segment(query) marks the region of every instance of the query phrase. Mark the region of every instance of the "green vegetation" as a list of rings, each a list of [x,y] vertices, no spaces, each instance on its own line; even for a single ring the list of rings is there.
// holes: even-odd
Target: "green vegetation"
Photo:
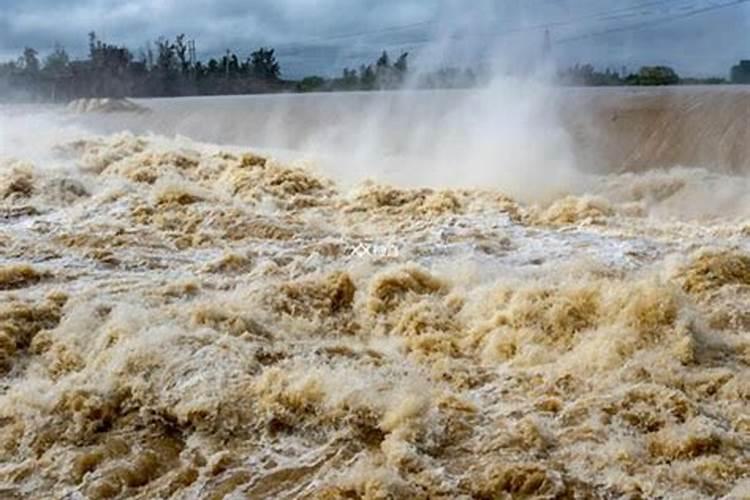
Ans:
[[[317,76],[304,77],[297,85],[295,89],[299,92],[313,92],[325,90],[326,81],[323,77]]]
[[[476,86],[480,80],[471,69],[446,68],[416,76],[410,72],[407,52],[401,53],[394,61],[385,50],[374,63],[361,65],[358,70],[345,68],[339,78],[310,76],[296,82],[281,79],[281,67],[272,48],[261,47],[254,51],[244,60],[230,50],[220,59],[213,58],[205,62],[196,59],[192,44],[181,34],[173,40],[158,38],[153,49],[150,45],[136,56],[127,48],[103,42],[93,32],[89,34],[89,54],[85,60],[72,60],[63,47],[59,46],[41,63],[37,50],[26,48],[18,60],[0,64],[0,97],[39,100],[65,101],[83,97],[158,97],[200,95],[219,95],[282,92],[308,92],[370,90],[389,90],[401,88],[408,82],[419,88],[459,88]]]
[[[89,54],[85,60],[72,60],[64,48],[58,45],[43,61],[35,49],[27,47],[16,61],[0,64],[0,98],[63,101],[84,97],[153,97],[284,92],[307,92],[392,90],[405,87],[423,89],[448,88],[469,88],[481,85],[488,81],[488,72],[483,69],[448,67],[429,72],[411,70],[408,52],[401,53],[394,61],[385,50],[373,63],[361,65],[358,69],[345,68],[339,77],[308,76],[298,81],[281,79],[281,67],[273,48],[260,47],[243,59],[228,49],[223,57],[203,61],[197,60],[193,43],[180,34],[173,40],[161,38],[135,55],[128,48],[102,42],[92,31],[89,35]],[[574,66],[558,72],[558,81],[564,85],[589,86],[704,84],[727,83],[723,78],[682,78],[669,66],[645,66],[635,73],[607,69],[601,71],[588,64]],[[731,69],[731,83],[750,83],[750,61],[742,61]]]
[[[394,62],[385,50],[374,64],[361,65],[359,70],[344,68],[340,77],[327,79],[319,76],[306,77],[297,84],[296,90],[302,92],[350,91],[355,90],[393,90],[406,87],[422,89],[443,88],[468,88],[476,86],[483,82],[474,70],[451,67],[429,72],[411,72],[408,62],[408,53],[404,52]]]
[[[565,69],[558,74],[558,78],[563,84],[581,86],[616,86],[625,84],[625,80],[619,73],[608,68],[604,72],[598,71],[590,64],[582,65],[575,64],[575,66]]]
[[[625,80],[626,84],[648,86],[675,85],[680,83],[680,79],[676,72],[671,68],[666,66],[644,66],[636,74],[628,76]]]
[[[681,78],[674,69],[667,66],[642,66],[637,73],[627,73],[624,69],[619,72],[615,70],[607,69],[603,71],[599,71],[589,64],[584,65],[576,65],[558,73],[559,81],[565,85],[584,86],[653,86],[676,85],[711,85],[728,83],[725,79],[717,77],[701,78]],[[748,83],[750,83],[750,68],[748,68]]]
[[[229,50],[221,59],[211,59],[206,63],[196,60],[184,35],[180,35],[173,40],[161,38],[156,41],[155,50],[150,45],[136,57],[128,48],[105,43],[92,32],[89,36],[89,54],[85,60],[71,60],[64,48],[58,46],[42,63],[36,50],[27,47],[19,59],[0,65],[0,89],[4,94],[28,99],[61,101],[84,97],[148,97],[279,92],[293,90],[294,84],[280,79],[280,67],[273,49],[260,48],[252,52],[243,60]]]

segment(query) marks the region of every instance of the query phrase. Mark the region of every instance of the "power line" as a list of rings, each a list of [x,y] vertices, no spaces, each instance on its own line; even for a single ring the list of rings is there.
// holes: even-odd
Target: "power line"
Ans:
[[[571,19],[550,22],[536,26],[558,27],[581,23],[581,21],[592,20],[595,22],[604,21],[609,21],[631,17],[635,15],[644,16],[649,14],[642,12],[643,9],[661,6],[669,6],[675,2],[675,0],[656,0],[647,2],[640,4],[613,10],[586,15]],[[686,0],[677,0],[678,3]]]
[[[734,0],[730,2],[717,4],[712,2],[709,6],[698,8],[692,8],[695,2],[683,0],[653,0],[636,5],[590,14],[569,19],[518,27],[491,34],[471,33],[456,34],[443,39],[452,40],[460,40],[468,38],[493,38],[506,36],[518,33],[545,30],[551,27],[563,27],[578,24],[585,21],[601,22],[635,16],[643,17],[654,14],[650,12],[643,12],[643,9],[665,6],[670,11],[690,9],[685,12],[671,14],[669,17],[650,20],[641,23],[611,28],[595,32],[558,39],[554,43],[567,43],[627,31],[635,31],[686,18],[692,17],[713,11],[732,7],[749,2],[750,0]],[[325,40],[341,38],[351,38],[433,24],[432,20],[406,25],[382,28],[378,30],[319,38],[319,40]],[[398,44],[391,44],[386,48],[405,47],[411,47],[439,41],[431,36]],[[364,57],[360,55],[347,55],[339,54],[336,59],[343,60],[350,60]],[[306,59],[328,58],[331,54],[307,54]],[[297,53],[305,49],[304,45],[300,46]],[[283,54],[289,57],[297,54]],[[381,50],[373,50],[373,54]],[[323,45],[317,47],[323,49]]]
[[[507,30],[490,35],[490,37],[494,38],[507,36],[513,34],[534,31],[540,31],[552,28],[557,28],[579,24],[584,21],[590,20],[594,23],[604,21],[610,21],[629,17],[638,14],[640,18],[652,14],[649,12],[638,12],[647,6],[670,5],[674,8],[684,8],[695,3],[691,0],[659,0],[645,3],[634,6],[582,16],[565,20],[546,22],[528,26],[523,26]],[[485,36],[480,34],[470,34],[466,35],[455,35],[451,38],[458,40],[473,37],[480,37]],[[417,42],[420,43],[428,43],[433,40],[424,39]]]
[[[639,15],[643,16],[641,9],[672,4],[676,0],[653,0],[632,6],[619,8],[593,14],[589,14],[571,19],[554,21],[528,26],[522,26],[505,30],[494,36],[499,36],[528,31],[533,31],[576,24],[588,20],[600,21],[613,20]],[[391,26],[373,30],[315,37],[303,42],[295,42],[276,46],[278,51],[285,51],[289,49],[297,53],[313,47],[311,43],[353,38],[363,38],[369,36],[412,29],[437,24],[439,21],[422,21],[403,25]],[[402,45],[427,43],[438,40],[423,37],[423,38],[406,42]],[[454,34],[448,39],[460,39],[472,36],[483,36],[478,34],[472,35],[466,35]],[[287,52],[287,56],[294,55]]]
[[[640,12],[643,8],[674,4],[675,0],[655,0],[633,6],[595,13],[564,20],[552,21],[507,29],[497,33],[458,33],[438,39],[431,37],[425,37],[390,46],[391,47],[420,45],[445,40],[461,40],[473,38],[498,38],[520,33],[546,30],[550,28],[558,28],[578,24],[584,21],[602,22],[631,17],[636,14],[642,17],[651,14]],[[677,0],[677,4],[673,7],[686,7],[689,5],[679,5],[680,1],[684,4],[685,0]],[[687,0],[690,5],[694,2]]]
[[[695,16],[722,9],[734,7],[749,2],[750,0],[732,0],[734,1],[722,4],[712,4],[706,7],[694,9],[674,16],[644,22],[637,25],[632,25],[613,28],[597,32],[574,36],[569,37],[557,40],[556,43],[568,43],[596,37],[604,36],[615,33],[631,31],[636,31],[671,22]]]
[[[678,13],[665,18],[661,18],[643,22],[635,25],[622,26],[582,35],[573,36],[556,40],[555,43],[564,43],[621,32],[638,30],[686,18],[692,17],[713,11],[732,7],[749,2],[750,0],[734,0],[727,3],[716,4],[712,2],[710,6],[695,8],[686,12]],[[638,5],[613,11],[601,12],[597,14],[566,20],[520,27],[493,34],[486,38],[495,38],[523,32],[545,30],[551,27],[559,27],[577,24],[581,21],[587,19],[593,19],[597,21],[614,19],[612,13],[619,12],[618,17],[622,17],[626,14],[631,15],[645,6],[668,5],[672,4],[674,0],[661,0]],[[417,45],[438,41],[433,39],[425,38],[404,43],[396,46]],[[487,36],[480,34],[455,34],[448,39],[459,40],[474,37],[482,37]],[[695,4],[691,0],[680,5],[678,0],[677,4],[672,6],[673,10],[678,9],[684,10],[690,8]],[[641,18],[649,14],[641,13]]]
[[[315,39],[326,41],[331,40],[351,38],[366,36],[410,29],[427,25],[435,24],[437,21],[422,21],[409,24],[382,28],[363,32],[358,32],[317,37]]]
[[[312,43],[363,37],[388,33],[399,31],[407,30],[430,25],[438,23],[436,21],[422,21],[403,25],[391,26],[367,31],[337,34],[314,37],[308,39],[302,42],[297,42],[279,45],[277,48],[283,50],[288,48],[291,49],[309,47]]]

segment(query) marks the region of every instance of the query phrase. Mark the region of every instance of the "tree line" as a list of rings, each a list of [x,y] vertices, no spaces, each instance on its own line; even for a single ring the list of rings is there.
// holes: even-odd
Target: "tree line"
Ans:
[[[104,42],[93,31],[89,35],[88,54],[85,59],[73,60],[62,46],[58,45],[43,60],[35,49],[27,47],[17,60],[0,64],[0,97],[58,101],[87,97],[166,97],[196,95],[216,95],[285,92],[376,90],[391,90],[405,87],[422,89],[439,88],[471,88],[488,82],[491,74],[487,69],[450,67],[428,72],[411,70],[409,62],[409,52],[404,52],[394,59],[385,51],[372,63],[344,69],[339,77],[308,76],[298,81],[286,80],[281,77],[281,67],[273,48],[260,47],[243,57],[229,50],[222,57],[201,61],[196,58],[194,43],[182,35],[169,39],[162,37],[135,54],[126,47]],[[576,65],[557,72],[558,81],[565,85],[599,86],[616,85],[658,85],[727,83],[723,78],[696,79],[682,78],[669,66],[644,66],[634,73],[608,69],[601,71],[589,64]],[[750,61],[743,61],[731,71],[731,81],[735,83],[750,83]]]
[[[747,82],[741,81],[739,77],[740,71],[738,66],[732,69],[730,80],[719,77],[698,78],[682,77],[672,68],[668,66],[643,66],[637,72],[629,73],[624,69],[620,71],[608,68],[603,71],[595,68],[591,64],[575,65],[559,72],[557,76],[559,81],[564,85],[587,86],[644,86],[683,85],[693,85],[698,84],[707,85],[731,83],[750,83],[750,62],[748,62],[748,77]]]
[[[92,31],[89,35],[89,50],[87,59],[73,61],[64,48],[58,45],[43,61],[35,49],[27,47],[18,59],[0,65],[0,89],[6,93],[47,100],[61,101],[84,97],[169,97],[174,96],[251,93],[283,91],[291,86],[280,78],[280,67],[273,49],[261,47],[253,51],[244,60],[230,50],[222,57],[203,62],[195,59],[190,43],[183,34],[172,40],[159,38],[152,49],[150,45],[136,57],[128,48],[103,42]]]
[[[392,90],[406,87],[422,89],[447,88],[469,88],[477,86],[488,79],[487,71],[479,71],[469,68],[448,67],[428,72],[414,72],[410,70],[408,60],[409,52],[403,52],[393,61],[387,51],[383,51],[379,58],[372,64],[362,65],[357,69],[344,68],[340,77],[328,78],[317,76],[306,77],[297,83],[295,90],[302,92],[312,92],[364,90]]]
[[[92,97],[166,97],[200,95],[220,95],[287,92],[370,90],[385,90],[403,87],[411,78],[407,52],[401,53],[394,61],[386,51],[372,64],[363,64],[357,69],[345,68],[340,77],[330,78],[312,76],[296,81],[281,79],[281,68],[274,49],[262,47],[250,52],[246,59],[228,49],[224,56],[206,61],[197,60],[193,43],[182,34],[172,40],[162,37],[136,54],[126,47],[104,42],[93,31],[89,35],[88,54],[85,59],[73,60],[63,46],[57,45],[43,60],[37,50],[27,46],[19,59],[0,64],[0,97],[40,100],[61,101]],[[480,79],[472,69],[446,68],[422,74],[412,83],[421,88],[461,88],[476,86]]]

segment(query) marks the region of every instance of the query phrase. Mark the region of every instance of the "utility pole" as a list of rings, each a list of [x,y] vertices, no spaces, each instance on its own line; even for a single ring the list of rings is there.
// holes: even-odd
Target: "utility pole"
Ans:
[[[192,77],[194,77],[197,73],[196,62],[197,64],[196,49],[195,40],[188,40],[189,65],[189,69]]]
[[[545,63],[551,59],[552,48],[551,35],[548,27],[545,31],[543,47],[542,56]]]
[[[189,58],[191,66],[194,65],[197,61],[195,40],[189,40],[188,43]]]

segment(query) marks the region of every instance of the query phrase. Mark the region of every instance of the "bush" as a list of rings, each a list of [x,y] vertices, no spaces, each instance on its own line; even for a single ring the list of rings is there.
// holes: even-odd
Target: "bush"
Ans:
[[[323,90],[326,83],[326,81],[324,78],[317,76],[309,76],[311,77],[306,77],[297,84],[297,90],[301,92],[310,92]]]
[[[630,75],[626,80],[627,84],[638,85],[654,86],[661,85],[674,85],[679,83],[680,79],[676,72],[672,68],[665,66],[645,66],[640,68],[639,72],[634,75]]]

